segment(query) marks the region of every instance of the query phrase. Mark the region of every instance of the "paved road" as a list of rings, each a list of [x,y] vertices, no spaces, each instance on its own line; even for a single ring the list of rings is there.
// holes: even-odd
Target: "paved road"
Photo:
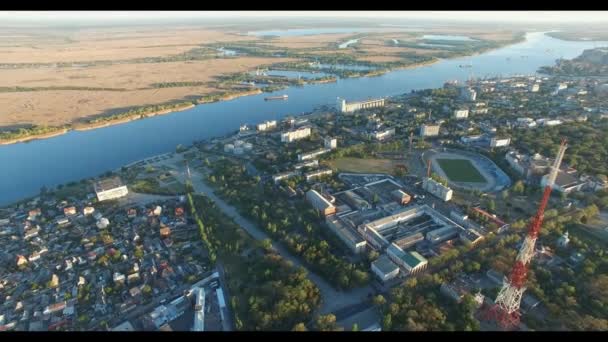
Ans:
[[[342,308],[351,306],[359,303],[367,298],[368,293],[374,292],[370,287],[365,287],[352,290],[346,292],[336,290],[322,278],[305,267],[300,260],[292,255],[282,246],[273,241],[272,246],[281,256],[290,261],[296,266],[305,268],[308,273],[309,279],[315,283],[320,290],[323,300],[323,304],[320,311],[321,315],[336,311]],[[225,214],[231,218],[252,236],[256,240],[270,239],[268,235],[259,229],[251,222],[240,215],[236,209],[214,194],[213,190],[206,184],[202,181],[203,177],[200,173],[191,170],[193,187],[196,192],[204,194],[212,200]]]

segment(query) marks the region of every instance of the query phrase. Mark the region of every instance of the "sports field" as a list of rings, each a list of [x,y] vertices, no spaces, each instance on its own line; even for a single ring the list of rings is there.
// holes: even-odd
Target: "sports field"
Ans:
[[[450,181],[457,182],[482,183],[486,183],[487,181],[481,174],[473,165],[469,160],[461,159],[436,159],[439,165],[449,179]]]
[[[390,174],[394,172],[395,164],[391,159],[373,159],[369,158],[363,159],[359,158],[343,157],[329,162],[330,166],[337,169],[341,172],[364,173],[386,173]]]

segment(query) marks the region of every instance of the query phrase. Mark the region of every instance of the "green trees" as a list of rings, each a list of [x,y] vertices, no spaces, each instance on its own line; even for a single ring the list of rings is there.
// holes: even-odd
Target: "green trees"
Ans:
[[[315,320],[315,326],[316,330],[323,331],[334,331],[339,330],[337,325],[336,323],[336,319],[335,315],[331,314],[326,314],[328,315],[319,315]]]
[[[494,200],[490,200],[488,203],[488,208],[491,212],[495,212],[496,208],[496,204]]]
[[[363,265],[351,263],[343,257],[336,255],[330,246],[335,247],[334,243],[341,244],[341,242],[332,240],[332,236],[326,236],[319,227],[323,223],[314,210],[310,210],[310,206],[305,200],[296,200],[295,207],[282,199],[284,195],[271,186],[260,187],[255,178],[248,175],[242,165],[228,160],[220,160],[212,165],[212,175],[216,178],[224,177],[226,181],[213,184],[217,189],[217,194],[223,197],[238,208],[241,214],[248,217],[267,232],[275,241],[279,241],[286,246],[290,252],[300,257],[311,270],[319,274],[336,287],[345,289],[362,286],[369,281],[369,275]],[[267,199],[276,199],[271,202]]]
[[[513,192],[519,195],[523,195],[523,194],[525,190],[525,186],[523,182],[524,181],[518,180],[513,186],[512,188]]]
[[[145,285],[142,290],[143,294],[147,296],[150,296],[152,294],[152,290],[151,286],[147,285]]]
[[[304,331],[308,331],[304,323],[297,323],[292,329],[292,331],[298,331],[302,332]]]
[[[255,244],[239,227],[216,208],[214,203],[204,196],[189,196],[192,200],[191,211],[197,218],[197,224],[203,225],[206,238],[213,251],[221,260],[227,275],[226,279],[232,295],[230,305],[235,315],[234,322],[238,330],[286,330],[305,327],[301,322],[309,322],[312,318],[313,312],[318,309],[321,301],[320,291],[308,278],[304,269],[293,267],[292,263],[275,254],[270,248],[261,248],[264,244],[269,247],[270,240]],[[242,254],[243,248],[248,251],[247,257]]]
[[[378,307],[381,307],[385,305],[386,303],[386,299],[380,294],[373,297],[373,304]]]

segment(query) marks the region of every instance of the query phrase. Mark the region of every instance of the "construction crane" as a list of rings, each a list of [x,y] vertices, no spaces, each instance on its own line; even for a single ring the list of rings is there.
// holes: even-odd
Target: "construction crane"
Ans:
[[[546,184],[543,195],[536,214],[530,223],[528,231],[517,256],[515,264],[512,269],[509,277],[505,279],[502,287],[498,294],[494,304],[486,311],[486,318],[496,321],[502,328],[509,329],[519,325],[520,317],[520,307],[522,296],[526,289],[525,285],[527,278],[529,265],[534,253],[536,241],[542,225],[544,216],[544,212],[549,200],[553,185],[556,179],[567,146],[564,138],[561,143]]]

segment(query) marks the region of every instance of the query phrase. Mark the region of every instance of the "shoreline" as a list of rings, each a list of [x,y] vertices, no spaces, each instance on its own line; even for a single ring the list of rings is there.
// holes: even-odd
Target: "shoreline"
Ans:
[[[259,87],[254,90],[221,95],[217,94],[211,94],[203,95],[196,103],[175,109],[163,110],[120,119],[107,121],[108,122],[89,124],[72,124],[72,128],[61,129],[55,132],[47,133],[39,135],[33,135],[7,140],[0,140],[0,146],[50,138],[62,135],[72,131],[86,131],[126,123],[133,121],[161,115],[165,115],[193,108],[198,105],[232,100],[241,97],[254,95],[258,95],[264,93]],[[391,68],[384,71],[371,74],[348,77],[344,78],[351,78],[376,77],[388,74],[390,72],[427,66],[445,60],[456,58],[472,57],[511,45],[519,43],[526,40],[524,35],[522,40],[517,40],[501,46],[463,56],[456,56],[448,58],[435,58],[434,60],[415,63],[409,65]],[[314,82],[308,82],[308,84],[320,84],[337,82],[338,76],[332,79]],[[215,96],[221,96],[218,98],[205,99],[205,97],[212,97]]]

